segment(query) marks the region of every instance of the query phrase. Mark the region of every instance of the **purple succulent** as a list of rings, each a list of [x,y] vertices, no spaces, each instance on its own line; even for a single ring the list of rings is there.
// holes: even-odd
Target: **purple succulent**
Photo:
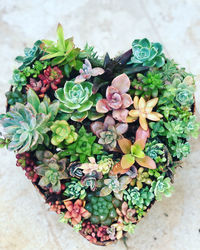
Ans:
[[[104,73],[104,69],[103,69],[99,67],[92,68],[91,64],[88,59],[85,59],[85,65],[84,63],[82,69],[79,70],[80,75],[75,78],[75,83],[79,83],[84,82],[84,81],[89,79],[93,76],[103,75],[102,74]]]
[[[99,139],[98,143],[104,145],[104,146],[107,150],[114,151],[117,145],[117,140],[121,138],[124,133],[128,130],[128,124],[126,123],[118,123],[116,124],[114,118],[113,120],[112,116],[108,115],[105,119],[104,122],[105,123],[96,121],[91,124],[91,129],[92,131]]]
[[[126,108],[128,108],[133,102],[133,101],[130,95],[126,93],[129,90],[130,86],[130,81],[127,75],[125,74],[121,74],[113,79],[111,86],[107,87],[106,94],[106,99],[102,99],[97,102],[96,109],[98,113],[106,113],[112,110],[114,110],[112,114],[113,118],[121,122],[125,122],[129,112]]]

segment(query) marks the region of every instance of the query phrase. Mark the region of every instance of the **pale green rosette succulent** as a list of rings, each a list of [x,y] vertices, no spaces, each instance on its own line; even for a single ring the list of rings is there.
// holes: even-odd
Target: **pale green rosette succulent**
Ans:
[[[96,106],[97,101],[102,98],[100,94],[92,95],[92,83],[88,82],[84,82],[77,84],[72,81],[69,81],[65,83],[64,88],[62,88],[58,89],[55,93],[56,98],[60,101],[60,110],[63,112],[71,114],[71,118],[73,121],[77,121],[81,122],[88,116],[89,112],[89,111],[92,107]]]
[[[150,190],[152,192],[154,192],[156,200],[161,201],[162,199],[162,195],[165,195],[166,197],[170,197],[172,193],[173,189],[174,190],[173,186],[171,186],[171,181],[169,177],[165,178],[163,177],[165,176],[162,176],[158,177],[157,181],[153,181],[152,184],[152,186]]]
[[[159,68],[163,66],[165,64],[165,60],[164,55],[162,52],[162,45],[159,43],[152,43],[146,38],[142,39],[137,39],[133,41],[132,46],[132,56],[130,62],[127,64],[135,64],[135,66],[141,65],[145,66],[154,67],[154,66]]]

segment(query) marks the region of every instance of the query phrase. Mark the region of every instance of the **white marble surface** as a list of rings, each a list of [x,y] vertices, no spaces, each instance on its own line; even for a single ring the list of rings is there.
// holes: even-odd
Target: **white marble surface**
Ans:
[[[34,41],[41,38],[55,38],[55,32],[58,21],[62,23],[67,37],[74,35],[76,45],[83,46],[86,41],[95,46],[98,52],[102,55],[108,50],[112,56],[129,48],[133,39],[147,37],[153,41],[159,41],[164,45],[166,54],[174,59],[189,70],[196,74],[200,73],[200,65],[199,61],[200,53],[200,0],[94,0],[36,0],[32,1],[18,0],[0,0],[0,61],[1,73],[0,96],[0,113],[4,112],[5,99],[4,92],[8,90],[12,71],[15,65],[14,60],[15,56],[20,55],[25,46],[31,46]],[[61,250],[68,249],[72,250],[79,249],[87,250],[100,248],[89,244],[69,227],[59,223],[57,215],[50,211],[32,185],[25,177],[23,171],[15,166],[14,154],[1,149],[0,154],[1,163],[0,172],[0,250]],[[148,215],[137,226],[135,234],[129,237],[128,243],[128,249],[137,250],[200,250],[200,216],[199,212],[200,204],[199,194],[200,190],[200,160],[199,156],[200,146],[199,140],[192,140],[192,151],[189,157],[184,161],[183,168],[178,170],[175,179],[175,191],[172,199],[165,199],[155,205]],[[106,249],[126,249],[122,241],[115,245],[106,247]]]

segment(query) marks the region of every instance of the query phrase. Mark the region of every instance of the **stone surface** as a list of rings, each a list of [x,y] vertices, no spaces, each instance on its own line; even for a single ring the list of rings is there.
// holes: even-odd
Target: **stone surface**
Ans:
[[[200,24],[200,2],[196,0],[170,0],[166,1],[156,0],[134,0],[130,1],[116,0],[75,0],[45,0],[41,1],[9,0],[5,1],[0,0],[0,49],[1,55],[0,59],[1,73],[0,96],[0,113],[5,112],[5,98],[4,94],[8,89],[12,71],[15,65],[14,57],[22,53],[24,46],[32,46],[33,42],[39,38],[55,38],[55,32],[58,21],[62,23],[65,30],[65,35],[69,37],[73,35],[78,46],[83,46],[86,41],[95,46],[97,51],[102,55],[107,51],[113,56],[129,48],[133,39],[147,37],[151,40],[161,42],[165,48],[165,53],[197,75],[200,71],[199,59],[200,55],[200,34],[199,30]],[[48,211],[48,207],[43,201],[30,182],[26,179],[22,170],[15,167],[15,161],[14,154],[1,149],[0,154],[1,163],[0,172],[0,250],[57,250],[72,249],[94,250],[100,248],[90,244],[69,227],[58,222],[58,215]],[[128,249],[141,250],[200,250],[200,216],[199,212],[200,204],[199,194],[200,190],[200,160],[199,156],[200,144],[199,140],[192,140],[192,151],[189,157],[184,161],[183,169],[178,169],[175,179],[175,191],[173,197],[156,203],[148,215],[138,225],[134,235],[130,236],[127,242]],[[114,249],[126,250],[125,245],[120,241],[116,245],[105,247],[109,250]],[[199,83],[197,97],[200,96]]]

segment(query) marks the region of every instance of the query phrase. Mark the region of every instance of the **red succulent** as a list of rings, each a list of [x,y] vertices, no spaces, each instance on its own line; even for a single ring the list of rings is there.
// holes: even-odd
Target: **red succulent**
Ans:
[[[125,122],[129,112],[126,108],[127,108],[133,103],[132,99],[130,95],[126,93],[129,90],[130,86],[130,81],[127,75],[125,74],[121,74],[113,79],[111,86],[107,87],[106,94],[106,99],[102,99],[97,102],[96,109],[98,113],[106,113],[112,110],[114,110],[112,114],[113,118],[121,122]]]
[[[58,214],[62,213],[61,212],[61,210],[65,209],[65,205],[60,201],[56,201],[55,203],[51,202],[49,202],[51,212],[52,211],[54,211]]]
[[[61,81],[62,77],[63,79],[62,71],[56,66],[52,68],[49,65],[48,68],[43,71],[43,74],[38,75],[38,76],[40,80],[38,81],[32,78],[30,78],[30,82],[27,86],[27,88],[31,88],[42,98],[48,89],[51,87],[52,90],[57,90],[58,87],[57,86]]]
[[[86,219],[90,217],[91,214],[83,207],[83,201],[79,199],[78,200],[77,199],[73,205],[73,202],[68,200],[69,201],[64,201],[65,207],[66,207],[68,211],[66,213],[64,217],[68,219],[71,219],[71,223],[74,225],[75,225],[81,222],[82,217]]]

